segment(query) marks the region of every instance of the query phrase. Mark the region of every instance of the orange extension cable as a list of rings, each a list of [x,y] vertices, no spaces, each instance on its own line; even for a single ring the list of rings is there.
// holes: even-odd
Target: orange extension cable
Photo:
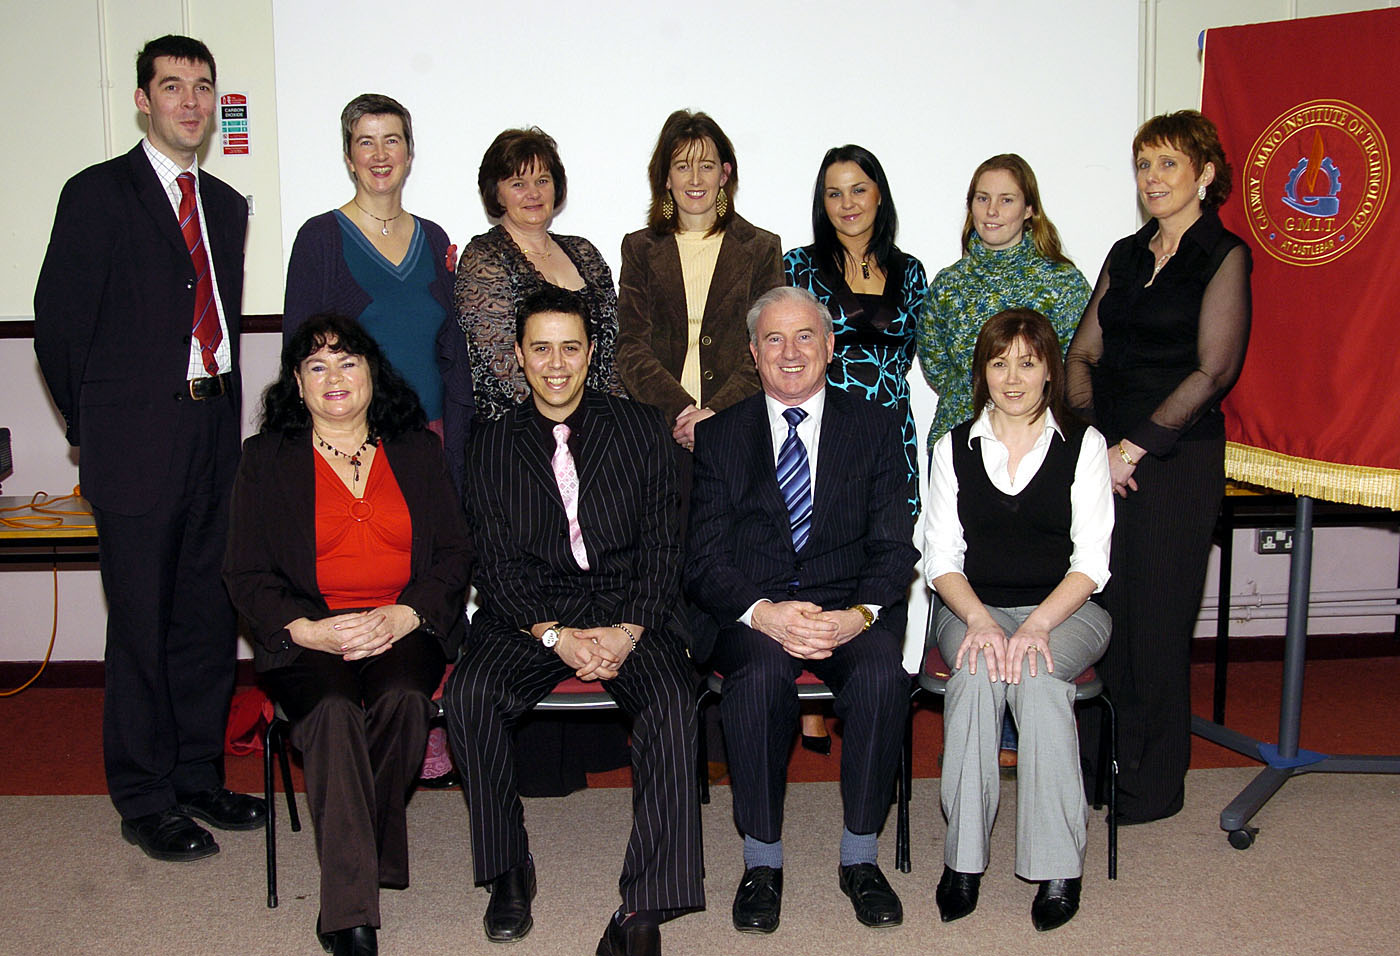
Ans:
[[[0,508],[0,526],[21,529],[45,529],[63,527],[63,516],[90,516],[88,511],[57,508],[59,504],[80,497],[75,489],[75,493],[50,499],[46,492],[37,492],[26,505]],[[37,671],[24,683],[13,689],[0,691],[0,698],[15,696],[33,684],[43,673],[50,659],[56,640],[58,608],[58,586],[57,563],[50,568],[53,577],[52,592],[52,621],[50,639],[43,659]],[[5,513],[30,510],[33,514],[9,516]],[[96,528],[93,524],[83,525],[67,525],[71,528]]]

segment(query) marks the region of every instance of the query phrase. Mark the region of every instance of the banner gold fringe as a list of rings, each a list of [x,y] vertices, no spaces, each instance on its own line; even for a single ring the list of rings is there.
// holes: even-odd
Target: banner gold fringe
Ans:
[[[1228,441],[1226,448],[1225,471],[1230,479],[1296,495],[1364,506],[1400,510],[1400,470],[1342,464],[1296,457]]]

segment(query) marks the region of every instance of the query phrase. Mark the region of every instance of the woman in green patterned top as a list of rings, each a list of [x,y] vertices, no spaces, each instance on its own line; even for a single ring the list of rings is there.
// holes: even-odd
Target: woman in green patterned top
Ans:
[[[962,234],[963,258],[939,272],[929,290],[917,331],[919,358],[926,380],[939,397],[927,449],[954,426],[978,414],[971,406],[972,364],[977,335],[986,319],[1008,308],[1031,308],[1050,318],[1063,349],[1068,346],[1087,303],[1091,290],[1083,275],[1063,253],[1058,232],[1044,212],[1033,170],[1017,153],[993,156],[977,167],[967,191],[967,213]]]

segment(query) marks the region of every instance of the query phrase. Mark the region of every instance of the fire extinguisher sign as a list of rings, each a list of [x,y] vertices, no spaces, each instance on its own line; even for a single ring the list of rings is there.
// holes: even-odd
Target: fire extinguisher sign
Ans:
[[[219,97],[219,113],[223,155],[248,155],[250,151],[250,144],[248,110],[248,96],[242,93],[225,93]]]

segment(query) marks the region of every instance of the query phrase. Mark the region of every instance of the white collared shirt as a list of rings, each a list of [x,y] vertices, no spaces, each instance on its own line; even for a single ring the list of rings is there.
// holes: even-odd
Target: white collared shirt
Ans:
[[[1072,552],[1068,572],[1080,572],[1094,581],[1096,593],[1102,590],[1109,578],[1109,558],[1114,511],[1105,440],[1092,425],[1085,429],[1070,491]],[[929,585],[942,574],[963,572],[966,543],[958,511],[958,483],[953,464],[952,431],[942,436],[934,446],[928,498],[924,510],[924,576]],[[1020,459],[1014,481],[1008,474],[1009,450],[994,434],[987,414],[980,414],[971,427],[967,441],[980,438],[982,464],[991,483],[1002,493],[1015,496],[1027,487],[1045,461],[1054,433],[1064,433],[1047,408],[1044,427],[1034,446]]]
[[[195,181],[195,198],[201,232],[209,265],[213,296],[222,335],[214,354],[221,373],[232,372],[231,346],[214,264],[214,259],[200,193],[197,156],[187,169],[181,169],[168,157],[153,146],[148,138],[142,138],[144,151],[169,199],[178,222],[181,191],[176,178],[183,172],[193,173]],[[191,334],[187,379],[191,380],[208,377],[198,340]]]

